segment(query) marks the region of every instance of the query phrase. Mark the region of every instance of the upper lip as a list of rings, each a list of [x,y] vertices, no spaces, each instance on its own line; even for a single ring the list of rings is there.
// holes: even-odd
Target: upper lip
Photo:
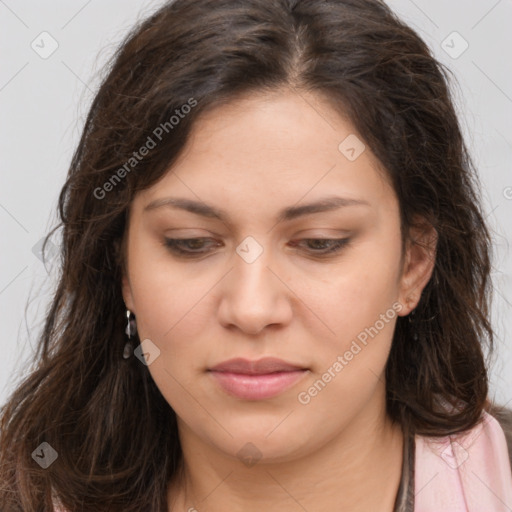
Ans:
[[[306,368],[296,365],[274,357],[266,357],[256,361],[253,361],[242,358],[236,358],[228,360],[216,365],[209,369],[210,371],[229,372],[242,374],[257,375],[267,374],[277,372],[285,372],[301,370],[305,370]]]

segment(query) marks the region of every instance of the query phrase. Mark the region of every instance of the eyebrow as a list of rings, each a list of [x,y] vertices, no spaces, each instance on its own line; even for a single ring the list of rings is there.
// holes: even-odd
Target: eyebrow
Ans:
[[[371,206],[369,202],[361,199],[345,198],[337,196],[328,196],[317,201],[299,206],[289,206],[280,211],[277,216],[276,222],[280,222],[289,221],[306,215],[335,210],[343,207],[354,206]],[[154,210],[161,207],[167,207],[180,209],[205,217],[218,219],[222,221],[226,221],[230,218],[226,211],[212,206],[202,202],[184,198],[180,198],[166,197],[168,198],[156,199],[145,206],[143,212]]]

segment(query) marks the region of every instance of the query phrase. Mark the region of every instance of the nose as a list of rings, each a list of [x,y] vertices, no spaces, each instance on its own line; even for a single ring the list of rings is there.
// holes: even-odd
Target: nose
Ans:
[[[235,326],[247,334],[257,334],[269,326],[283,326],[289,323],[292,317],[292,310],[293,294],[286,282],[286,278],[269,256],[269,250],[265,249],[255,261],[249,262],[235,253],[233,259],[233,268],[221,282],[222,292],[218,313],[220,323],[225,327]]]

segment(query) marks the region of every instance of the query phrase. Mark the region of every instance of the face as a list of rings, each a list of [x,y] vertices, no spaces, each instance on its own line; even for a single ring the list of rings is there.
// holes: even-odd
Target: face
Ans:
[[[125,252],[127,272],[123,279],[123,295],[127,307],[135,313],[140,340],[147,340],[148,368],[158,388],[177,414],[180,436],[191,437],[225,454],[235,455],[252,443],[261,455],[270,460],[285,460],[312,452],[355,424],[356,417],[378,415],[383,411],[385,386],[384,373],[397,316],[408,314],[415,306],[432,271],[432,257],[407,245],[403,262],[398,201],[369,147],[364,148],[353,124],[335,114],[319,96],[281,92],[268,96],[253,95],[211,112],[196,123],[191,139],[179,160],[158,183],[137,195],[131,206]],[[226,373],[211,371],[214,366],[236,357],[254,361],[267,357],[279,358],[299,369],[264,376],[236,375],[236,369]]]

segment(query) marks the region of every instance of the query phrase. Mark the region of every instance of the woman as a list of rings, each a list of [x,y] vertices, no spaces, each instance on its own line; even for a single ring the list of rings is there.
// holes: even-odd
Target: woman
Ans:
[[[2,409],[0,510],[167,511],[267,510],[414,511],[509,510],[512,506],[512,479],[507,443],[512,446],[510,413],[488,401],[488,380],[484,349],[492,349],[493,333],[489,318],[491,242],[477,194],[478,181],[463,141],[443,71],[419,37],[378,0],[243,0],[174,0],[135,28],[117,52],[92,106],[59,201],[63,230],[63,269],[39,345],[38,364]]]

